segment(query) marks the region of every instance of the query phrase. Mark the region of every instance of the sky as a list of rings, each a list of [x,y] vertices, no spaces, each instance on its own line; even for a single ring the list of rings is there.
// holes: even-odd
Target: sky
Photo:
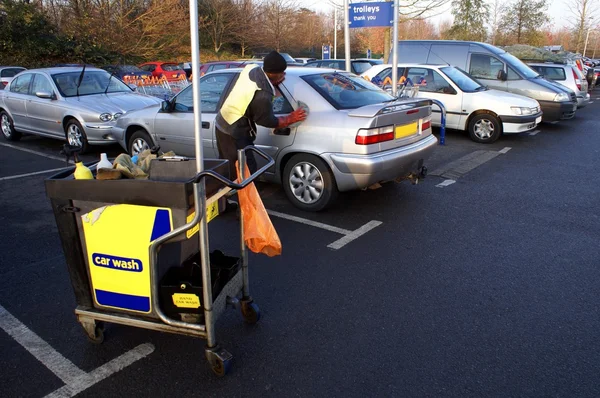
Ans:
[[[569,21],[568,19],[571,15],[569,10],[566,5],[566,0],[549,0],[549,4],[548,13],[555,28],[558,28],[564,26],[569,26]],[[328,11],[333,9],[332,4],[336,2],[341,5],[343,5],[343,0],[297,0],[299,5],[316,11]],[[450,1],[439,12],[444,14],[430,19],[436,25],[443,19],[451,19],[450,8]],[[358,0],[354,2],[365,2],[367,1]],[[600,16],[597,17],[600,21]]]

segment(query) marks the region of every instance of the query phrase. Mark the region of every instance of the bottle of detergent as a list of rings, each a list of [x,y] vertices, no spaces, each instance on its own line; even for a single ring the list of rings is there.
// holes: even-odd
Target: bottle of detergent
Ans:
[[[77,155],[81,151],[81,147],[73,146],[65,144],[61,153],[65,155],[67,159],[67,165],[71,155],[74,159],[75,163],[74,179],[94,179],[93,174],[89,168],[84,165]]]
[[[97,164],[96,169],[98,170],[103,168],[106,169],[112,169],[112,163],[108,160],[107,155],[106,153],[101,153],[101,158],[99,163]]]

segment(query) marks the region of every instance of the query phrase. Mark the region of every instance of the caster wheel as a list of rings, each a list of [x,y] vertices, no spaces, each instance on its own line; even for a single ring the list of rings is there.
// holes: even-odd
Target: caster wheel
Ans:
[[[104,325],[100,322],[98,322],[95,327],[94,330],[94,336],[90,336],[88,333],[88,339],[91,343],[96,344],[102,344],[104,341]]]
[[[257,323],[260,319],[260,310],[257,304],[250,302],[242,302],[241,311],[243,316],[246,323],[253,324]]]
[[[213,373],[217,376],[219,377],[223,377],[230,372],[231,368],[231,360],[229,359],[223,360],[219,359],[218,358],[214,364],[213,363],[212,369]]]

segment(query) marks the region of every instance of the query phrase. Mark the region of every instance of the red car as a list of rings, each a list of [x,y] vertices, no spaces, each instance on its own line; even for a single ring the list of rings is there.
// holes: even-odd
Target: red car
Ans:
[[[177,81],[182,79],[181,76],[186,79],[186,73],[177,63],[169,62],[148,62],[138,66],[144,71],[151,72],[153,77],[162,78],[163,76],[169,81]]]

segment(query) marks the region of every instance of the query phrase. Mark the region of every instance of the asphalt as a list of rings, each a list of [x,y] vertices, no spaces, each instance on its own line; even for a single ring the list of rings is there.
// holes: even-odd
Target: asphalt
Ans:
[[[451,131],[426,164],[431,171],[479,150],[492,151],[512,148],[459,177],[454,184],[440,188],[443,177],[429,176],[418,184],[388,184],[379,189],[342,194],[334,208],[320,214],[305,213],[290,206],[280,188],[265,184],[259,185],[268,209],[354,231],[372,219],[383,223],[337,251],[326,247],[342,235],[279,217],[271,217],[284,246],[281,257],[250,254],[251,293],[261,308],[262,318],[257,325],[246,325],[235,311],[226,312],[217,325],[218,342],[235,356],[231,374],[221,379],[214,377],[204,360],[204,340],[108,324],[104,345],[90,345],[73,313],[75,302],[54,218],[44,187],[45,174],[2,181],[2,177],[62,167],[66,163],[0,145],[0,254],[0,305],[77,366],[87,373],[145,342],[153,344],[155,351],[80,393],[82,397],[119,396],[286,396],[525,397],[600,397],[599,294],[600,183],[597,171],[600,148],[599,100],[570,120],[553,125],[541,125],[539,135],[505,136],[492,145],[475,144],[463,133]],[[5,332],[0,329],[0,354],[3,364],[0,374],[0,389],[6,397],[44,396],[65,385]],[[235,255],[240,234],[234,215],[221,215],[209,224],[211,246]],[[14,145],[58,157],[59,142],[30,137]],[[85,159],[94,159],[102,151],[118,154],[119,147],[99,149]]]

